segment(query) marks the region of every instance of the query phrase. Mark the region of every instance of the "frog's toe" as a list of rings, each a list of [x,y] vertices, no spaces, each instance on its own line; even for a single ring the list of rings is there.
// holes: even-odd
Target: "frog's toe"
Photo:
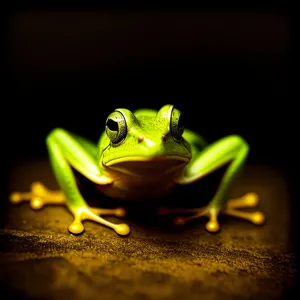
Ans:
[[[39,210],[43,207],[45,203],[43,199],[39,197],[32,197],[32,199],[30,201],[30,207],[34,210]]]
[[[251,212],[241,211],[236,209],[230,208],[226,208],[228,209],[224,210],[223,214],[247,220],[256,225],[263,225],[265,222],[265,216],[262,212],[258,211]]]
[[[71,225],[70,225],[68,229],[70,233],[77,235],[82,233],[85,229],[81,221],[75,220],[74,221]]]
[[[130,227],[126,224],[117,224],[114,229],[115,230],[117,234],[124,236],[129,234],[130,232]]]
[[[125,210],[119,208],[115,209],[106,209],[90,208],[86,207],[88,208],[81,208],[74,212],[75,219],[74,221],[69,228],[69,231],[75,234],[79,234],[79,233],[83,232],[84,228],[82,224],[83,221],[87,220],[95,222],[99,224],[101,224],[113,229],[117,234],[124,236],[129,234],[130,232],[130,227],[126,224],[115,224],[99,216],[98,213],[103,214],[105,213],[110,215],[112,214],[116,215],[118,214],[123,216],[125,212]]]
[[[256,207],[259,203],[259,198],[257,194],[255,193],[247,193],[247,194],[239,198],[229,200],[225,208],[222,212],[223,214],[247,220],[251,222],[256,225],[261,225],[265,223],[265,216],[262,212],[258,211],[243,211],[239,209],[244,208],[251,208]]]
[[[258,205],[260,200],[258,194],[254,193],[248,193],[243,196],[238,198],[228,200],[226,206],[229,208],[240,208],[255,207]]]
[[[9,201],[13,204],[17,204],[23,201],[22,197],[22,193],[18,192],[15,192],[11,193],[9,197]]]
[[[124,217],[126,214],[126,210],[124,208],[120,207],[119,207],[112,209],[104,209],[95,207],[91,207],[90,210],[92,212],[95,214],[100,215],[113,215],[119,217]]]

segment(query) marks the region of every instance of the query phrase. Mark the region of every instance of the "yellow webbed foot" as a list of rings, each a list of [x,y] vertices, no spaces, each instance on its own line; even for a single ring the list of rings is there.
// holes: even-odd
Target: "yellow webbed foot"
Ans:
[[[81,234],[84,230],[83,221],[88,220],[104,225],[113,229],[118,234],[124,236],[130,234],[130,227],[126,224],[115,224],[108,221],[97,215],[114,215],[120,217],[125,216],[126,212],[123,208],[110,209],[90,208],[83,208],[77,209],[74,213],[74,219],[73,223],[69,227],[69,231],[74,234]]]
[[[161,208],[158,213],[162,215],[170,213],[192,213],[192,215],[185,217],[177,217],[173,220],[175,225],[183,225],[188,221],[202,217],[206,217],[210,220],[205,225],[207,231],[213,233],[220,231],[220,226],[218,221],[218,217],[220,214],[233,216],[234,217],[241,218],[249,221],[256,225],[261,225],[265,222],[265,217],[263,213],[258,211],[251,212],[238,210],[241,208],[250,208],[254,207],[258,205],[259,201],[258,195],[254,193],[248,193],[242,197],[234,199],[228,200],[227,204],[223,210],[218,210],[208,205],[200,208],[190,208],[186,209],[182,208],[176,209],[178,208]]]
[[[60,191],[55,191],[49,190],[46,186],[39,182],[35,182],[31,184],[31,191],[29,192],[15,192],[11,193],[9,198],[11,203],[16,204],[27,201],[30,202],[30,205],[32,209],[37,210],[41,209],[44,205],[49,204],[65,204],[66,200],[64,194]]]
[[[130,233],[130,229],[128,225],[124,224],[114,224],[100,217],[102,215],[114,215],[118,217],[123,217],[126,215],[126,211],[122,208],[108,209],[104,209],[87,206],[76,209],[72,212],[74,216],[74,220],[69,227],[69,231],[73,234],[79,234],[83,232],[84,228],[83,221],[88,220],[104,225],[113,229],[120,235],[127,235]],[[39,182],[34,182],[31,186],[31,192],[15,192],[11,193],[10,198],[10,203],[16,204],[27,201],[29,202],[32,209],[37,210],[41,209],[45,205],[50,204],[54,205],[57,204],[68,205],[64,193],[61,191],[55,191],[49,190],[46,186]]]
[[[234,199],[229,200],[225,208],[222,212],[224,214],[239,218],[241,218],[249,221],[256,225],[260,225],[264,224],[265,220],[265,217],[263,213],[259,211],[250,212],[246,211],[242,211],[239,209],[244,208],[251,208],[256,207],[259,203],[259,198],[257,194],[255,193],[248,193],[242,197]]]

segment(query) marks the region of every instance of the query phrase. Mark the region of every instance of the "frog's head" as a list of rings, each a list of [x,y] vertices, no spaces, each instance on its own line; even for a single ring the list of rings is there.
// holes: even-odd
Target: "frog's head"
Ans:
[[[104,134],[102,146],[100,150],[102,158],[102,162],[104,166],[117,170],[124,173],[140,175],[161,174],[175,171],[183,168],[191,160],[191,150],[189,145],[183,137],[184,127],[182,123],[182,113],[172,105],[164,105],[158,112],[146,109],[133,112],[127,109],[117,109],[109,115],[106,121],[106,133]]]

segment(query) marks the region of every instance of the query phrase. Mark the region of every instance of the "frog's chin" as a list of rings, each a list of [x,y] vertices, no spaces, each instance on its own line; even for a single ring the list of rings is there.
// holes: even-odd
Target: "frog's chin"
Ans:
[[[161,176],[172,173],[176,172],[184,168],[184,166],[188,163],[190,159],[186,157],[176,156],[153,157],[149,158],[135,156],[131,157],[126,157],[112,160],[104,165],[109,168],[129,175],[148,176]]]

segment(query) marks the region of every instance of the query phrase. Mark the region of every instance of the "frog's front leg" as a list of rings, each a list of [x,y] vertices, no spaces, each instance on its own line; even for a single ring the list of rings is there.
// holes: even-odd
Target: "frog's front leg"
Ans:
[[[31,192],[27,193],[12,193],[10,198],[11,202],[16,203],[23,201],[30,201],[30,204],[33,209],[39,209],[45,204],[65,204],[74,216],[74,221],[69,227],[69,231],[74,234],[78,234],[84,232],[84,227],[82,223],[85,220],[90,220],[102,224],[111,228],[121,235],[128,235],[130,230],[127,224],[114,224],[100,217],[99,215],[109,215],[124,216],[125,212],[122,208],[110,209],[91,208],[87,205],[80,192],[73,172],[71,166],[95,183],[100,184],[110,184],[111,180],[103,175],[96,161],[96,145],[89,141],[74,135],[62,129],[58,128],[53,130],[47,137],[47,143],[51,164],[57,180],[62,191],[50,191],[40,183],[33,183],[31,187]]]
[[[239,136],[233,135],[224,138],[212,144],[197,154],[197,156],[187,168],[185,174],[176,181],[180,184],[188,184],[200,179],[220,167],[228,163],[228,166],[224,174],[218,189],[214,197],[207,206],[201,208],[189,209],[172,209],[162,208],[160,212],[162,214],[173,212],[177,212],[194,213],[190,216],[185,218],[175,218],[175,224],[183,224],[189,220],[205,216],[209,218],[209,221],[206,225],[206,229],[210,232],[217,232],[220,228],[218,221],[218,215],[222,213],[228,215],[241,218],[246,219],[257,225],[263,224],[265,218],[263,214],[257,211],[253,212],[248,212],[239,210],[240,208],[255,207],[259,201],[258,196],[254,193],[247,194],[240,198],[229,200],[227,198],[229,188],[244,164],[249,150],[247,143]]]

